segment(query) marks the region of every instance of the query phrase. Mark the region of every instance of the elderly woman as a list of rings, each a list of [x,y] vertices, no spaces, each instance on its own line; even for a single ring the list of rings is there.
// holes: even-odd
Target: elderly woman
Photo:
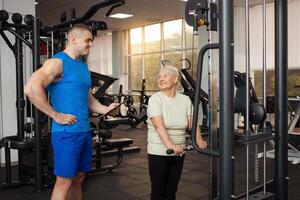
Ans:
[[[160,90],[160,92],[153,94],[149,100],[147,111],[148,119],[148,152],[149,170],[151,182],[151,200],[175,200],[177,196],[175,196],[183,166],[184,158],[184,149],[186,130],[191,127],[192,117],[192,104],[189,97],[175,91],[179,80],[179,71],[173,66],[168,65],[160,70],[157,83]],[[207,143],[202,138],[199,127],[197,133],[197,142],[200,148],[207,148]],[[166,149],[173,149],[175,153],[170,155],[166,153]]]

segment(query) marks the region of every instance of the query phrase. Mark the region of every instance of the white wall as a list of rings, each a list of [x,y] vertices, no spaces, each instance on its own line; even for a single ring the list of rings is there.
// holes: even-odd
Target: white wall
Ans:
[[[120,80],[114,82],[113,87],[109,89],[111,93],[118,93],[119,89],[119,85],[122,84],[123,86],[123,91],[125,94],[128,89],[128,85],[127,63],[126,59],[127,55],[127,31],[118,31],[108,35],[99,33],[99,36],[94,39],[93,46],[90,51],[90,53],[87,59],[87,63],[91,71],[94,71],[102,74],[111,76]]]
[[[113,71],[113,77],[118,78],[120,79],[114,83],[113,88],[113,93],[118,93],[119,89],[119,85],[122,84],[123,86],[123,91],[125,94],[128,89],[128,74],[127,65],[128,45],[128,39],[127,41],[128,36],[128,32],[126,31],[120,31],[116,32],[113,32],[112,37],[112,53],[113,59],[112,63]]]
[[[250,10],[250,31],[251,29],[250,36],[250,60],[251,58],[250,65],[251,69],[262,69],[263,53],[263,36],[262,34],[263,30],[262,17],[262,8],[260,5],[259,7],[255,7]],[[275,42],[274,35],[275,37],[274,16],[274,5],[268,5],[266,8],[266,21],[267,19],[266,28],[266,62],[267,68],[274,68],[274,61],[275,47],[274,49]]]
[[[235,70],[240,71],[245,71],[245,25],[245,8],[243,7],[237,7],[235,8],[234,9],[234,62]]]
[[[16,103],[16,79],[15,81],[16,73],[15,59],[13,54],[1,37],[0,38],[0,82],[1,80],[0,89],[1,94],[0,107],[1,112],[0,117],[0,138],[11,135],[17,135],[17,130]],[[11,17],[12,13],[18,12],[24,16],[27,14],[35,15],[35,7],[34,0],[0,0],[0,9],[3,9],[9,12]],[[14,37],[9,33],[5,32],[13,44],[14,44]],[[4,152],[2,148],[0,156],[0,161],[3,162],[4,160]],[[16,161],[17,157],[16,152],[12,152],[12,161]],[[25,67],[31,67],[30,65]]]
[[[92,71],[106,75],[110,75],[110,77],[113,73],[112,66],[112,35],[106,35],[102,34],[94,38],[93,45],[90,51],[87,61],[89,68]]]
[[[300,0],[292,0],[288,2],[288,64],[289,68],[300,68],[300,39],[299,35],[300,31],[300,21],[299,23],[300,15]],[[262,7],[256,7],[251,9],[250,14],[250,24],[251,32],[250,36],[251,44],[251,68],[255,69],[259,68],[260,70],[262,67],[262,11]],[[274,69],[274,64],[275,60],[274,56],[275,50],[275,37],[274,32],[275,28],[274,17],[274,4],[267,5],[267,48],[267,68]]]

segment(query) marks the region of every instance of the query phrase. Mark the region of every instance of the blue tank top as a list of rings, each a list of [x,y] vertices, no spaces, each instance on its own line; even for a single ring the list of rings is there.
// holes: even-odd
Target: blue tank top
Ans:
[[[53,107],[55,111],[66,114],[71,114],[77,116],[77,123],[70,125],[62,125],[57,123],[53,120],[52,127],[52,132],[58,132],[62,131],[69,132],[84,132],[90,130],[89,122],[88,98],[91,85],[90,73],[87,66],[83,61],[79,61],[75,60],[65,53],[63,52],[58,52],[53,58],[61,59],[63,63],[63,68],[62,79],[52,83],[48,87],[48,91],[50,95],[50,100]]]

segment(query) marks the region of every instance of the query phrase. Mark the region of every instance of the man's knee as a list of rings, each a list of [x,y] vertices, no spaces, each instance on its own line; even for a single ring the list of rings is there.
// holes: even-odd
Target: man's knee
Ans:
[[[62,187],[66,188],[70,188],[70,187],[72,183],[72,179],[61,177],[57,176],[56,179],[55,185],[61,188]]]

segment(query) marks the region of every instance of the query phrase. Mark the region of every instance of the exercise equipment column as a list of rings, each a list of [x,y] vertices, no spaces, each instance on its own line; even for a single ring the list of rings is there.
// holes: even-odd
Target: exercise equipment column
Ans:
[[[41,192],[42,188],[42,158],[41,151],[42,147],[41,140],[41,133],[39,125],[39,113],[37,108],[33,106],[34,118],[34,132],[36,145],[35,147],[36,159],[35,184],[35,188],[36,192]],[[34,67],[34,71],[36,71],[40,65],[40,22],[39,18],[35,17],[33,21],[33,42],[34,48],[33,53]]]
[[[262,12],[263,14],[263,105],[266,111],[267,106],[266,85],[267,84],[266,79],[266,0],[263,0]],[[266,195],[266,156],[266,141],[264,141],[263,146],[263,194]],[[264,124],[264,132],[266,129],[266,121]]]
[[[218,88],[217,81],[217,77],[213,75],[217,73],[217,68],[213,67],[213,62],[214,58],[213,55],[212,50],[209,50],[207,59],[208,59],[208,105],[208,139],[210,146],[209,145],[210,150],[214,150],[218,149],[218,129],[219,125],[218,114],[217,109],[218,111],[218,96],[217,92]],[[218,158],[210,156],[209,161],[209,200],[216,199],[218,196]],[[212,0],[208,0],[208,18],[209,24],[208,29],[208,43],[211,44],[213,43],[213,31],[217,31],[217,28],[213,28],[214,22],[214,13],[217,9],[216,3],[215,5]],[[218,47],[219,49],[219,44]],[[203,106],[203,101],[202,104]],[[204,114],[204,109],[203,112]]]
[[[245,0],[245,31],[246,49],[245,48],[246,56],[246,113],[245,117],[246,125],[246,130],[245,134],[247,138],[248,137],[250,136],[249,111],[249,92],[250,66],[250,46],[249,19],[249,0]],[[246,147],[246,200],[249,200],[249,154],[249,145],[247,142]]]
[[[219,68],[220,79],[219,83],[220,87],[219,89],[220,95],[220,167],[220,171],[219,169],[220,177],[219,186],[220,190],[220,194],[219,199],[225,200],[226,199],[231,199],[233,184],[233,171],[232,173],[233,166],[232,153],[234,125],[234,113],[233,100],[234,94],[233,92],[234,86],[233,82],[234,72],[233,68],[234,64],[234,49],[233,32],[234,34],[233,25],[234,24],[233,17],[233,0],[219,0],[220,6],[219,13],[220,21],[220,30],[219,34],[220,42],[220,48],[219,59],[220,63]]]
[[[287,147],[288,127],[287,123],[288,117],[287,107],[288,109],[287,86],[287,79],[288,59],[287,30],[288,26],[287,11],[288,13],[287,6],[288,1],[284,0],[276,0],[275,3],[275,78],[276,82],[275,87],[275,95],[276,113],[275,124],[276,122],[275,131],[275,182],[276,200],[288,199],[288,195],[287,180],[288,173],[287,169],[288,163],[287,157],[288,159]]]

